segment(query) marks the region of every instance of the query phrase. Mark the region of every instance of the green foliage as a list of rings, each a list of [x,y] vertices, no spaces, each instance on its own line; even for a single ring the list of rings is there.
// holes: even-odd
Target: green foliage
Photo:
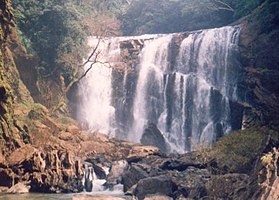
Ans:
[[[215,144],[210,152],[209,151],[210,156],[216,160],[218,164],[218,167],[222,169],[226,172],[249,172],[251,165],[261,154],[264,149],[266,140],[268,138],[268,134],[272,136],[277,134],[265,128],[254,127],[249,129],[238,131],[230,134],[222,138]]]
[[[197,1],[189,0],[160,0],[160,4],[157,0],[134,0],[125,14],[121,18],[123,25],[123,31],[125,35],[131,35],[147,33],[165,33],[187,31],[223,26],[249,14],[264,2],[266,0],[201,0]]]
[[[14,0],[15,16],[21,37],[29,52],[37,55],[40,62],[38,69],[39,75],[45,77],[50,76],[53,78],[59,79],[60,75],[64,76],[66,83],[69,83],[77,73],[77,67],[81,62],[87,52],[86,43],[87,36],[94,34],[94,31],[100,26],[106,27],[103,23],[99,25],[94,22],[100,14],[113,18],[114,15],[117,15],[116,10],[122,10],[127,3],[120,0],[116,1],[88,0]]]
[[[85,44],[85,39],[86,35],[83,26],[80,22],[82,17],[74,5],[70,4],[62,4],[59,2],[43,0],[45,1],[29,0],[15,0],[14,3],[16,11],[15,14],[19,28],[22,32],[23,40],[29,50],[32,48],[39,58],[40,64],[39,73],[45,75],[58,74],[75,66],[81,59],[84,55],[82,48]],[[72,56],[67,56],[67,63],[64,58],[69,54]]]
[[[231,11],[218,10],[218,8],[214,2],[210,0],[193,1],[191,0],[179,0],[175,1],[169,0],[160,0],[159,4],[157,0],[149,0],[143,1],[139,0],[135,0],[131,5],[126,14],[122,16],[123,28],[123,32],[127,35],[131,34],[154,33],[165,33],[185,31],[195,30],[205,28],[216,27],[224,25],[230,21],[232,15]]]

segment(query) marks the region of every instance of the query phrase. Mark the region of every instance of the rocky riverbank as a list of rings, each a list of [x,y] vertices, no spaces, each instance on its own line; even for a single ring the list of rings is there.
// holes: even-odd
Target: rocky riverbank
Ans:
[[[147,146],[111,139],[101,133],[92,133],[81,131],[75,124],[56,122],[44,115],[40,116],[46,120],[39,119],[29,133],[31,144],[24,144],[6,156],[1,156],[0,162],[1,186],[11,187],[16,183],[24,184],[33,192],[55,193],[60,192],[67,193],[80,192],[86,189],[83,180],[85,163],[91,165],[97,177],[107,180],[103,188],[109,190],[121,183],[124,187],[125,199],[166,199],[170,198],[175,199],[258,199],[264,195],[273,195],[271,184],[276,182],[276,173],[278,158],[278,153],[276,148],[279,144],[278,133],[269,129],[257,127],[233,133],[220,139],[213,148],[205,147],[196,147],[196,151],[183,154],[172,154],[168,155],[161,153],[159,149],[155,147]],[[21,187],[13,187],[12,193],[19,193],[27,188]],[[96,196],[82,195],[82,199],[96,199]],[[108,175],[103,169],[108,168]],[[39,133],[41,137],[36,137]],[[75,198],[80,197],[78,194]]]

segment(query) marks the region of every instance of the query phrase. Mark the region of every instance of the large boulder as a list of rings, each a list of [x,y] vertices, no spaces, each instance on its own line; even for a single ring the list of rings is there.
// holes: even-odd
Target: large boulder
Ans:
[[[206,169],[199,169],[194,167],[190,167],[185,170],[185,171],[178,173],[174,173],[172,177],[172,181],[174,182],[177,187],[177,189],[174,193],[175,198],[176,197],[180,197],[179,196],[192,199],[201,198],[206,197],[207,193],[205,185],[209,178],[210,178],[210,174],[208,170]]]
[[[151,122],[148,122],[147,126],[145,128],[142,136],[140,142],[144,145],[149,145],[157,147],[163,152],[166,153],[167,151],[167,146],[164,138],[162,134],[155,124]]]
[[[128,168],[128,164],[126,160],[120,160],[118,161],[114,161],[111,168],[107,178],[106,187],[111,188],[115,185],[119,184],[121,182],[121,178],[123,174],[127,169]]]
[[[132,164],[127,171],[126,170],[122,176],[122,183],[124,186],[124,192],[126,192],[133,186],[138,183],[139,180],[146,178],[149,176],[145,169],[140,165],[138,164]]]
[[[139,200],[143,200],[147,195],[158,194],[169,196],[172,196],[175,189],[175,186],[170,177],[162,175],[163,176],[150,177],[142,179],[139,181],[135,189],[135,195]]]

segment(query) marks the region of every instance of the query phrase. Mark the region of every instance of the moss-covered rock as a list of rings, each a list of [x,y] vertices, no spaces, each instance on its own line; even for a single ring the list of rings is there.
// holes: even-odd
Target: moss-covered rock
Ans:
[[[272,130],[266,128],[255,127],[248,129],[234,132],[220,139],[213,147],[210,151],[209,155],[214,161],[213,167],[213,171],[216,170],[215,173],[245,173],[249,174],[253,173],[255,168],[255,164],[259,159],[262,154],[266,150],[269,140],[278,141],[278,133]]]

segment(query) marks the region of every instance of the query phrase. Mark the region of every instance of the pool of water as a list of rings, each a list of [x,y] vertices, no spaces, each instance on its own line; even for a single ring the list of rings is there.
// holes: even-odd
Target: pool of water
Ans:
[[[74,194],[43,194],[37,193],[29,193],[25,194],[0,194],[0,200],[72,200],[72,198]]]
[[[124,196],[124,193],[121,191],[96,191],[98,192],[93,192],[89,193],[85,192],[81,193],[61,194],[50,194],[36,193],[16,194],[1,194],[0,192],[0,200],[88,200],[92,198],[94,200],[98,199],[102,199],[111,200],[121,198],[125,199],[129,198]]]

